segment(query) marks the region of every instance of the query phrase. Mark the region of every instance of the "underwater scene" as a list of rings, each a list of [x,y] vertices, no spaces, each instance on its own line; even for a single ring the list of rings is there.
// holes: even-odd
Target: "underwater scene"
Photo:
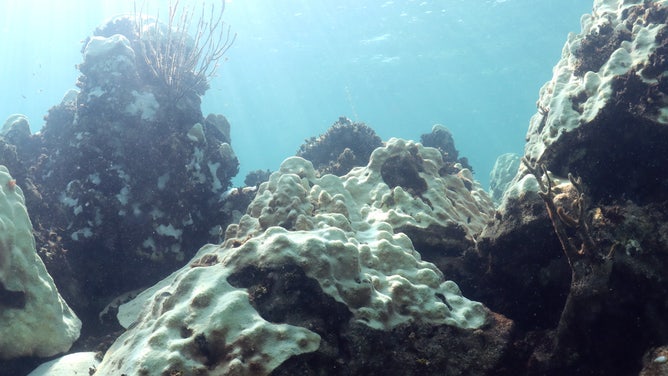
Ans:
[[[0,156],[0,376],[391,375],[559,376],[564,375],[668,375],[668,0],[338,0],[172,0],[68,1],[6,0],[1,29]]]

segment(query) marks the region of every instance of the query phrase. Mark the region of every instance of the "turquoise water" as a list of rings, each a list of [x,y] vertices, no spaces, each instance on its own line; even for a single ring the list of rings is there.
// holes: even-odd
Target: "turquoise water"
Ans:
[[[434,1],[290,0],[228,0],[225,18],[238,37],[203,100],[203,113],[223,113],[232,125],[232,145],[242,166],[235,183],[240,184],[248,170],[277,168],[284,158],[294,154],[304,139],[322,133],[341,116],[368,123],[383,139],[398,137],[416,139],[438,122],[452,131],[461,156],[469,157],[477,178],[487,187],[489,171],[499,153],[522,151],[529,118],[534,112],[539,87],[551,77],[551,68],[557,61],[568,32],[578,32],[580,16],[591,10],[591,2],[582,0],[448,0]],[[33,131],[38,131],[49,108],[59,103],[64,93],[75,85],[82,41],[99,25],[114,15],[133,12],[133,1],[74,1],[4,0],[0,38],[2,62],[0,69],[0,122],[14,112],[28,115]],[[166,1],[146,3],[146,9],[166,12]]]

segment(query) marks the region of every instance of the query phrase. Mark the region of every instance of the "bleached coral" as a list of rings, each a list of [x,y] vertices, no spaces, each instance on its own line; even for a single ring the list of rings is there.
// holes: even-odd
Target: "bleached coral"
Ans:
[[[324,293],[347,307],[357,321],[377,330],[390,330],[398,325],[415,321],[473,329],[486,323],[487,313],[482,304],[466,299],[453,281],[447,281],[436,266],[422,260],[409,238],[398,230],[400,226],[457,223],[472,233],[477,232],[488,217],[491,203],[479,187],[466,188],[465,176],[441,175],[438,169],[443,162],[438,151],[410,141],[391,139],[386,146],[375,151],[368,166],[355,169],[345,176],[326,175],[318,178],[311,163],[299,157],[289,158],[260,188],[256,197],[238,224],[228,227],[224,244],[203,247],[191,263],[126,305],[119,308],[119,319],[131,328],[115,342],[97,371],[102,375],[141,371],[151,375],[169,371],[190,374],[267,374],[290,356],[318,350],[321,337],[306,328],[264,321],[250,304],[248,290],[231,286],[229,277],[248,268],[271,270],[293,265],[302,270],[306,276],[316,281]],[[417,174],[427,189],[418,192],[410,187],[390,186],[385,182],[401,171],[387,171],[404,157],[414,160]]]
[[[31,223],[25,206],[23,193],[9,174],[5,167],[0,165],[0,295],[6,298],[0,299],[0,359],[6,359],[24,356],[35,356],[44,357],[67,351],[78,337],[81,326],[80,321],[59,294],[50,275],[36,252]]]
[[[592,15],[584,15],[581,20],[582,29],[580,33],[570,35],[562,51],[561,59],[553,70],[553,78],[541,88],[538,103],[539,110],[532,118],[527,135],[526,156],[532,160],[539,160],[546,149],[563,135],[593,120],[604,107],[611,104],[614,82],[621,76],[629,74],[637,75],[644,83],[657,83],[662,75],[649,74],[648,68],[651,64],[651,57],[659,45],[656,37],[667,26],[663,23],[652,23],[641,17],[629,17],[628,14],[635,8],[641,8],[649,3],[639,0],[629,1],[607,0],[596,0]],[[663,110],[652,116],[652,120],[668,125],[668,110]],[[612,34],[604,44],[595,50],[586,48],[600,43],[593,39],[603,39],[602,34]],[[647,8],[664,5],[668,2],[664,0],[651,2]],[[583,59],[601,59],[600,64],[583,63]],[[641,11],[651,13],[651,9]]]

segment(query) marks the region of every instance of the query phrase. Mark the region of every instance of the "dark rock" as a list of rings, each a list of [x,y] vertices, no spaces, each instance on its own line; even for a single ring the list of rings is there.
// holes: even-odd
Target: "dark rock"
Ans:
[[[382,145],[381,140],[372,129],[363,123],[356,123],[342,116],[338,121],[331,126],[325,134],[308,139],[300,147],[296,155],[312,162],[321,175],[329,173],[339,176],[344,175],[354,167],[366,165],[373,150]]]
[[[473,169],[468,162],[467,158],[464,157],[460,158],[459,153],[455,146],[454,139],[450,131],[442,125],[437,124],[432,127],[431,133],[421,135],[420,141],[424,146],[437,148],[440,151],[444,161],[448,167],[446,173],[451,174],[456,173],[463,168],[473,171]]]

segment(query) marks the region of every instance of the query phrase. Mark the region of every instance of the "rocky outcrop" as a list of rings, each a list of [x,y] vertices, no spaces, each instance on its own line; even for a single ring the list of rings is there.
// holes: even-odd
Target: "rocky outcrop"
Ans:
[[[636,374],[640,371],[643,355],[668,339],[665,298],[668,288],[668,240],[665,236],[668,203],[666,170],[659,167],[668,163],[668,86],[666,56],[668,52],[667,2],[599,0],[595,2],[593,13],[582,18],[582,33],[569,37],[552,79],[541,89],[537,114],[531,119],[525,152],[525,161],[508,190],[491,226],[484,231],[478,245],[482,255],[488,258],[489,270],[479,291],[489,290],[489,296],[470,295],[515,320],[527,335],[519,342],[517,364],[529,364],[524,373],[540,375],[583,375]],[[505,282],[504,288],[493,287],[501,281]],[[512,303],[530,301],[527,305]]]
[[[191,257],[204,243],[220,241],[224,227],[232,218],[221,209],[232,178],[238,172],[238,161],[230,145],[230,125],[222,115],[203,116],[200,109],[200,98],[206,81],[185,70],[172,78],[181,80],[177,90],[154,75],[159,63],[146,54],[146,48],[162,48],[158,39],[147,41],[138,33],[134,17],[118,17],[99,28],[85,43],[77,91],[70,91],[60,104],[52,108],[40,133],[30,135],[25,119],[15,118],[4,127],[3,140],[11,144],[6,155],[20,161],[17,182],[29,192],[27,203],[37,231],[38,250],[55,277],[63,286],[62,293],[84,315],[95,318],[107,302],[120,293],[154,283]]]

